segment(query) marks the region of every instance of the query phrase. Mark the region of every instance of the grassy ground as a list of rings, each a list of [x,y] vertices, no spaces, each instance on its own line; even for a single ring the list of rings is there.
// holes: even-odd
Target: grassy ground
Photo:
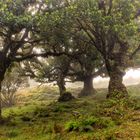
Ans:
[[[140,86],[133,86],[128,88],[131,98],[128,100],[122,100],[118,101],[112,100],[106,100],[105,98],[107,91],[103,89],[98,90],[98,93],[92,97],[83,98],[79,98],[69,102],[63,103],[58,103],[57,100],[58,95],[57,88],[51,88],[43,87],[27,90],[23,90],[20,94],[19,102],[16,106],[9,108],[3,110],[3,116],[10,121],[0,126],[0,140],[140,140],[140,103],[139,99],[140,95]],[[68,89],[76,95],[80,89]]]

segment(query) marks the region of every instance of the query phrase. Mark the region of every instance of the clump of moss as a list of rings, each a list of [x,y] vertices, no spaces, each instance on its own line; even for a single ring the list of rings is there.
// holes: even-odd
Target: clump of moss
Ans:
[[[90,131],[94,131],[96,129],[101,129],[115,126],[115,122],[113,121],[109,118],[105,118],[101,117],[103,118],[91,117],[93,116],[89,117],[86,119],[76,120],[67,122],[65,126],[65,129],[68,131],[87,131],[85,132]]]

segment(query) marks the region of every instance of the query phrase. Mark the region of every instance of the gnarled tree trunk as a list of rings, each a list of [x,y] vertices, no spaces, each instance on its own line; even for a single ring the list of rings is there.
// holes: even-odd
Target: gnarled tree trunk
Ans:
[[[65,85],[61,84],[63,85],[60,84],[58,85],[59,89],[60,96],[64,94],[63,93],[67,92],[66,91],[66,89]]]
[[[117,98],[121,98],[128,97],[128,93],[126,88],[124,84],[123,83],[123,76],[117,73],[118,72],[112,72],[114,73],[110,74],[110,79],[109,83],[108,92],[109,92],[107,96],[109,98],[115,98],[113,97]]]
[[[81,97],[86,96],[90,96],[95,94],[96,92],[96,91],[93,86],[93,77],[91,76],[86,76],[83,81],[84,82],[84,86],[82,90],[79,94],[78,96]]]
[[[0,122],[2,119],[2,98],[1,91],[2,81],[0,81]]]
[[[123,98],[128,97],[128,93],[126,88],[124,84],[123,83],[123,77],[125,74],[124,70],[117,66],[116,68],[116,66],[112,66],[111,69],[107,69],[109,70],[108,72],[110,79],[108,89],[108,93],[107,98]]]
[[[62,75],[62,78],[61,76],[57,82],[59,88],[60,96],[58,99],[59,102],[64,102],[69,101],[75,98],[73,97],[75,96],[71,96],[73,95],[69,92],[66,92],[65,81],[65,79]]]
[[[61,96],[66,92],[65,81],[63,77],[60,77],[58,81],[57,80],[57,84],[59,88],[60,97]]]

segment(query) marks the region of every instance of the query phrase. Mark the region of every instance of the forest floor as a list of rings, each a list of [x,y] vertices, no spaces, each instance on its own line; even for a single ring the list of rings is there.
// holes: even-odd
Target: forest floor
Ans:
[[[126,100],[110,100],[105,99],[106,93],[107,93],[106,89],[99,89],[96,95],[91,97],[81,98],[77,98],[72,101],[62,103],[56,102],[59,95],[56,88],[42,87],[38,87],[33,89],[27,90],[21,90],[19,97],[19,101],[16,106],[8,108],[3,108],[3,114],[4,118],[8,121],[0,126],[0,140],[140,140],[140,85],[128,87],[130,99]],[[68,89],[76,95],[81,89]]]

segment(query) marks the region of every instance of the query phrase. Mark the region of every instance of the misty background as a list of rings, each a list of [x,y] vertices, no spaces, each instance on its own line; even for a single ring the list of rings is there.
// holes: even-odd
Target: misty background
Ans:
[[[140,84],[140,68],[136,68],[138,69],[130,69],[128,70],[123,78],[123,83],[127,86],[133,85],[137,85]],[[93,80],[94,86],[96,88],[106,88],[108,87],[109,79],[108,77],[104,78],[103,78],[99,76]],[[83,86],[83,82],[78,82],[70,83],[72,82],[67,82],[66,85],[66,87],[78,88]],[[36,82],[32,79],[29,79],[29,83],[30,87],[34,87],[40,85],[40,83]],[[53,83],[47,83],[47,85],[52,86],[56,85]]]

